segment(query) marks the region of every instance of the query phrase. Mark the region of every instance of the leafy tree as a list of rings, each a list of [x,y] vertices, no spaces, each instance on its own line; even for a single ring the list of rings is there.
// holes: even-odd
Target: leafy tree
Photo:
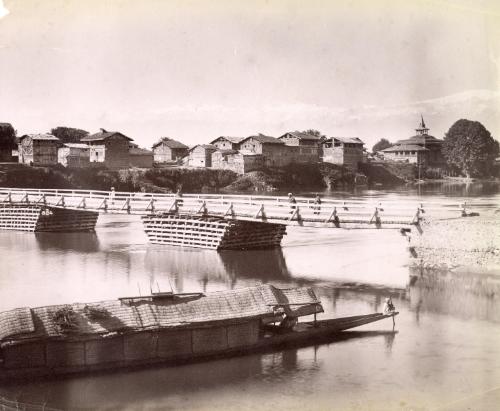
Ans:
[[[326,138],[326,136],[319,131],[314,129],[309,129],[302,132],[305,133],[319,137],[323,139],[324,138]]]
[[[10,150],[15,149],[17,145],[16,142],[16,133],[14,129],[10,123],[0,123],[0,149]]]
[[[50,133],[61,140],[61,142],[66,143],[76,143],[89,134],[87,131],[80,129],[60,126],[52,129]]]
[[[491,174],[495,159],[499,154],[500,149],[498,141],[493,138],[490,133],[480,122],[461,119],[454,123],[445,135],[442,151],[449,165],[457,169],[467,177],[489,176]]]
[[[381,138],[372,148],[372,152],[374,153],[383,150],[392,146],[393,144],[388,140],[384,138]]]

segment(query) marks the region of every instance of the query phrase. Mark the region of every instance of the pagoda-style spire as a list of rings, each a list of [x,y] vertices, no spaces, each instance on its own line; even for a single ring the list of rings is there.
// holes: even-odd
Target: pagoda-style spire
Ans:
[[[423,117],[421,113],[421,121],[417,128],[416,129],[417,135],[427,135],[429,130],[426,126]]]

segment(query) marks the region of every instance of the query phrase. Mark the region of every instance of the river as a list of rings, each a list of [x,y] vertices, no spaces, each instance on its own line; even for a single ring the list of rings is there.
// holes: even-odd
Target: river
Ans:
[[[172,286],[178,291],[210,291],[267,283],[285,287],[310,285],[316,288],[326,310],[321,318],[369,313],[382,310],[384,297],[391,296],[400,314],[396,319],[396,334],[384,332],[392,330],[392,320],[366,325],[329,344],[219,360],[176,367],[161,367],[145,370],[78,377],[50,381],[10,384],[0,387],[0,396],[62,409],[135,410],[275,410],[279,409],[302,410],[428,410],[451,404],[455,401],[498,388],[500,379],[500,296],[463,291],[461,285],[471,279],[449,274],[443,288],[422,287],[411,279],[405,238],[393,230],[347,230],[289,227],[281,249],[256,251],[217,251],[149,245],[138,217],[101,215],[95,233],[72,234],[0,232],[0,310],[28,306],[97,301],[148,292],[151,283],[165,291]],[[464,197],[491,204],[500,204],[499,185],[436,184],[398,191],[358,191],[355,195],[383,199],[415,199],[431,197],[436,200]],[[497,284],[500,276],[489,275],[487,283]],[[349,196],[353,193],[337,193],[330,196]]]

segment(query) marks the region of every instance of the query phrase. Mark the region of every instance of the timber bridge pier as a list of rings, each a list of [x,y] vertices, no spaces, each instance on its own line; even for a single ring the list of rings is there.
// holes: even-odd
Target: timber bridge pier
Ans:
[[[470,215],[468,204],[455,202],[443,203],[404,201],[375,201],[368,199],[344,199],[322,198],[320,205],[311,197],[295,197],[295,203],[290,203],[287,196],[265,196],[221,194],[170,194],[54,189],[0,188],[0,229],[28,231],[94,231],[100,213],[140,215],[150,243],[218,249],[247,249],[279,246],[289,224],[309,227],[395,229],[418,227],[422,218],[429,216],[433,218],[450,218]]]

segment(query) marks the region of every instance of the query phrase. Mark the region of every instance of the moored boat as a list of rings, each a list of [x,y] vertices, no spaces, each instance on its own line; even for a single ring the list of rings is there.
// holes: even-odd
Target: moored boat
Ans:
[[[95,303],[46,306],[35,308],[20,308],[0,313],[0,379],[31,378],[142,366],[163,363],[173,364],[228,355],[241,354],[288,344],[314,344],[342,331],[395,316],[397,312],[372,314],[316,321],[316,314],[324,311],[312,288],[279,289],[270,285],[215,292],[206,295],[199,293],[154,293],[148,296],[130,297]],[[314,321],[297,322],[298,317],[314,315]]]

